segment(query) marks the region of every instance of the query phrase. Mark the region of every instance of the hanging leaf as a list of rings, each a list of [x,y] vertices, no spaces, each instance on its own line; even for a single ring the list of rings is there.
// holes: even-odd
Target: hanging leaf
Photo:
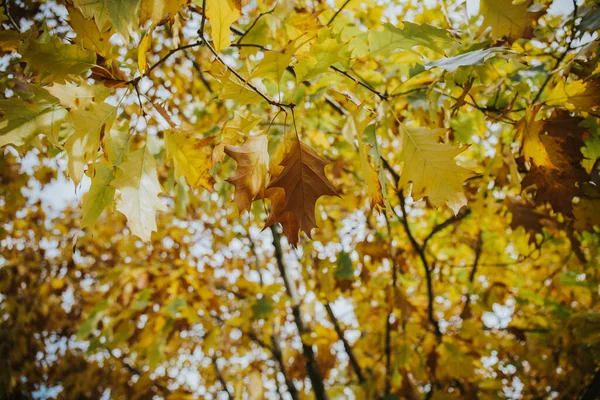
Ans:
[[[269,163],[268,142],[266,135],[248,137],[242,146],[237,146],[227,145],[225,148],[225,153],[236,161],[237,165],[236,171],[227,181],[235,186],[235,201],[241,214],[242,210],[250,210],[251,203],[258,194],[264,194],[266,183]]]
[[[207,10],[203,10],[205,13],[211,24],[211,34],[213,41],[215,50],[218,52],[222,51],[230,45],[230,27],[232,23],[236,22],[241,15],[239,6],[232,0],[206,0]]]
[[[120,192],[115,208],[126,216],[132,233],[144,241],[150,241],[151,233],[157,231],[156,220],[156,212],[165,211],[166,207],[158,196],[162,189],[158,180],[155,161],[147,146],[129,153],[125,162],[119,168],[116,179],[112,182],[112,186]]]
[[[300,229],[310,237],[312,228],[316,227],[315,216],[315,206],[317,199],[324,195],[337,196],[335,189],[324,173],[324,167],[328,164],[313,149],[301,142],[295,142],[289,152],[281,163],[284,168],[280,175],[269,184],[269,188],[282,188],[285,193],[285,199],[281,208],[281,213],[292,212]],[[270,222],[279,222],[276,214],[272,212],[276,221]]]

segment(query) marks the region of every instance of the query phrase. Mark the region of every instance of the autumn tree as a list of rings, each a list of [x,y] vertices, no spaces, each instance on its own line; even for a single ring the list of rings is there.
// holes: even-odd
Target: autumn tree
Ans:
[[[600,394],[600,38],[600,5],[594,0],[367,1],[113,0],[7,0],[0,9],[0,93],[0,398],[16,398],[395,399],[597,398]]]

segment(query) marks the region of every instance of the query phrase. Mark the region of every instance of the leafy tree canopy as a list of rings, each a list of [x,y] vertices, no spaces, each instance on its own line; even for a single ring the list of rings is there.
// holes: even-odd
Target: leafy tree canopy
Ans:
[[[4,1],[1,10],[0,139],[0,398],[330,399],[595,398],[600,394],[600,166],[600,6],[594,0],[366,1],[114,0]],[[74,190],[76,200],[51,209],[43,199]]]

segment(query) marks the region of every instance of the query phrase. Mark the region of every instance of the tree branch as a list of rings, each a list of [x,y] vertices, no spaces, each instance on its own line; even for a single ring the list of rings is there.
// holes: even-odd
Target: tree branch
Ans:
[[[288,274],[287,268],[284,262],[280,239],[280,234],[275,225],[271,225],[270,229],[273,235],[273,243],[275,250],[275,255],[278,268],[283,279],[286,291],[292,302],[292,312],[296,326],[298,330],[303,350],[303,354],[306,360],[306,370],[312,385],[316,400],[328,400],[328,396],[325,389],[324,380],[317,362],[316,356],[311,345],[306,343],[303,338],[304,334],[308,333],[308,330],[304,324],[301,313],[300,306],[300,302],[295,287]]]
[[[266,101],[271,105],[275,106],[281,109],[287,108],[292,109],[296,106],[292,103],[282,103],[271,99],[257,88],[253,84],[249,82],[239,74],[236,70],[232,68],[224,62],[216,51],[208,42],[204,41],[208,49],[212,52],[216,59],[241,81],[259,95]]]
[[[350,363],[354,371],[357,376],[359,383],[362,384],[366,382],[363,372],[351,346],[348,342],[344,335],[344,332],[341,328],[339,322],[334,313],[328,301],[324,305],[328,315],[340,340],[342,341],[345,351],[349,358]]]
[[[448,226],[466,217],[471,213],[471,209],[467,208],[464,212],[460,212],[456,215],[454,215],[443,222],[435,226],[425,238],[423,242],[423,249],[425,249],[429,240],[435,235],[439,232],[444,229]]]

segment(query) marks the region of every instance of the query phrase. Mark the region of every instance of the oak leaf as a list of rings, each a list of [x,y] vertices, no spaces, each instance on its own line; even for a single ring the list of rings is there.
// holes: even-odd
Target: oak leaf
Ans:
[[[237,162],[237,167],[236,172],[226,181],[235,186],[235,196],[234,198],[240,212],[244,210],[250,210],[251,203],[258,194],[263,194],[266,186],[269,161],[268,144],[267,135],[250,136],[241,146],[226,145],[224,152]]]
[[[26,72],[32,71],[41,75],[42,79],[51,79],[54,81],[61,82],[72,75],[82,75],[90,69],[96,64],[96,54],[91,50],[86,50],[78,44],[66,44],[62,40],[55,36],[51,36],[45,29],[40,36],[36,38],[31,37],[19,47],[19,52],[22,56],[21,60],[27,63]]]
[[[0,147],[10,144],[17,146],[25,145],[38,134],[45,134],[54,145],[58,145],[63,125],[68,122],[68,111],[60,105],[59,99],[51,95],[46,90],[30,85],[30,92],[24,93],[22,98],[0,99],[0,113],[4,118],[0,123]]]
[[[138,15],[138,7],[141,0],[74,0],[74,4],[82,13],[87,18],[94,18],[99,30],[103,31],[107,25],[112,25],[117,33],[120,33],[125,39],[129,39],[129,29],[133,27]]]
[[[296,141],[281,164],[284,168],[280,175],[269,184],[269,188],[282,188],[285,193],[285,199],[278,210],[280,215],[289,212],[293,213],[299,228],[310,237],[312,228],[316,227],[315,216],[315,209],[316,201],[322,196],[326,195],[333,196],[337,195],[335,188],[325,175],[324,168],[328,163],[306,144]],[[278,215],[272,211],[274,221],[270,217],[268,222],[279,222]],[[289,214],[284,216],[289,219]]]

